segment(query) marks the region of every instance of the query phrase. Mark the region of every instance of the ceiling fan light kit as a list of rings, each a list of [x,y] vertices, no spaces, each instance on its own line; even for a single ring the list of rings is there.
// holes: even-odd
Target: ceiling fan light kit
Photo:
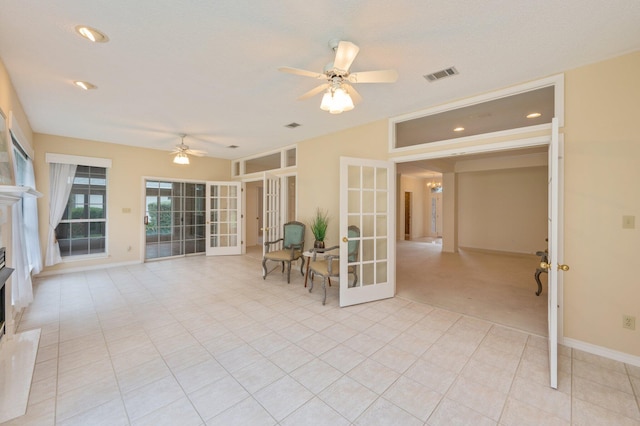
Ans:
[[[188,157],[186,153],[182,152],[178,152],[174,158],[173,163],[182,165],[186,165],[190,164],[189,158]]]
[[[382,70],[352,73],[349,70],[359,51],[359,47],[350,42],[344,41],[330,40],[329,45],[335,52],[334,62],[326,65],[321,73],[289,67],[280,67],[279,71],[319,79],[326,79],[326,82],[302,95],[298,100],[303,100],[324,92],[320,108],[333,114],[337,114],[354,109],[354,104],[360,101],[361,97],[351,84],[358,83],[391,83],[397,81],[398,73],[394,70]]]
[[[176,154],[172,162],[176,164],[186,165],[190,164],[189,155],[202,156],[206,154],[206,152],[192,149],[184,143],[184,139],[187,135],[185,134],[180,135],[181,139],[181,143],[177,145],[175,149],[170,154]]]
[[[324,93],[320,108],[325,111],[328,111],[332,114],[338,114],[343,112],[352,110],[355,107],[352,99],[346,91],[343,88],[339,87],[335,89],[330,88]]]

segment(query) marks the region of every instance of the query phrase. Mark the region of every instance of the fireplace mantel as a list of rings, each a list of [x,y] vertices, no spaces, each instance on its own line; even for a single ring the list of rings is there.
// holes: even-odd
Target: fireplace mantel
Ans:
[[[30,196],[38,198],[42,197],[43,194],[29,187],[23,186],[4,185],[0,185],[0,206],[7,205],[12,205],[23,198],[23,196]]]
[[[41,331],[40,328],[15,334],[14,315],[11,303],[11,294],[9,284],[5,284],[5,336],[0,342],[0,389],[4,389],[0,401],[0,423],[25,414],[27,405]],[[0,225],[5,226],[2,214],[6,215],[6,209],[24,198],[29,197],[40,198],[43,194],[29,187],[24,186],[0,185]],[[7,274],[10,268],[3,268]]]

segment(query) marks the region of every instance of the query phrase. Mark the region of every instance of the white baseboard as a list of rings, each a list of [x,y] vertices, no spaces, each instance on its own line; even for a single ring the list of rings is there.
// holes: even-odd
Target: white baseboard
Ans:
[[[60,269],[54,270],[45,270],[33,276],[40,277],[56,275],[67,273],[83,272],[87,271],[117,267],[135,265],[143,263],[142,261],[136,260],[137,261],[132,261],[115,263],[111,263],[95,265],[81,267]]]
[[[592,344],[578,340],[564,337],[563,344],[571,348],[581,350],[596,355],[611,359],[631,365],[640,367],[640,357],[617,351],[604,347]]]

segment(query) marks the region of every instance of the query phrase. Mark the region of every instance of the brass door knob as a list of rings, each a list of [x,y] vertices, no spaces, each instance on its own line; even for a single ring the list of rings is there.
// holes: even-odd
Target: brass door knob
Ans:
[[[347,237],[343,237],[342,241],[346,243],[347,241],[348,243],[348,238]]]
[[[540,264],[540,268],[547,270],[551,268],[551,264],[550,264],[546,262],[541,262]],[[570,269],[568,265],[564,264],[560,264],[562,265],[558,265],[558,270],[567,271]]]

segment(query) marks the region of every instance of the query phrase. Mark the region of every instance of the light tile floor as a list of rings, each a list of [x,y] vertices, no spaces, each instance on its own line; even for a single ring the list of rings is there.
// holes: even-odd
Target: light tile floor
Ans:
[[[594,424],[639,425],[640,368],[561,346],[559,390],[549,388],[546,339],[489,322],[397,297],[382,301],[339,309],[337,287],[329,288],[327,306],[322,306],[319,286],[309,295],[298,272],[293,272],[291,285],[277,269],[263,282],[258,258],[247,256],[209,258],[201,256],[138,265],[38,278],[35,287],[35,301],[25,312],[19,324],[20,330],[43,328],[27,414],[4,425],[317,425],[533,425]]]

